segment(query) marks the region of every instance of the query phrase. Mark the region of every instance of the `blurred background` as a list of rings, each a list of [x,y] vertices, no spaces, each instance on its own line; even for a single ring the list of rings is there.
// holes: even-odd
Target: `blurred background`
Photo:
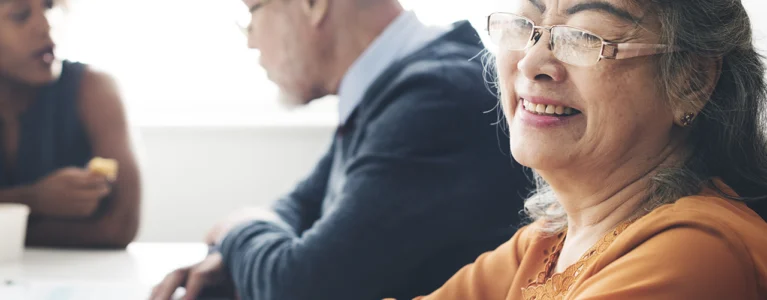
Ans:
[[[245,37],[239,26],[246,26],[249,16],[244,5],[238,0],[69,0],[68,12],[55,32],[58,44],[58,56],[91,64],[116,76],[128,109],[144,182],[142,225],[138,240],[149,242],[199,242],[213,223],[235,209],[247,205],[267,205],[286,192],[310,170],[329,145],[330,137],[337,123],[336,100],[331,97],[316,101],[307,107],[289,111],[276,101],[277,90],[258,65],[258,51],[247,50]],[[461,19],[469,19],[482,34],[485,16],[504,4],[492,0],[453,1],[437,0],[400,0],[405,7],[412,10],[427,24],[446,25]],[[758,45],[762,52],[767,49],[767,20],[761,16],[767,13],[767,3],[763,0],[742,0],[752,16]]]

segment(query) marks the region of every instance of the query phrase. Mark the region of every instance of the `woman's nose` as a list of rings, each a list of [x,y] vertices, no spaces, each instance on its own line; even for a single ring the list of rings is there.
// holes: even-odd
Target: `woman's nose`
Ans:
[[[525,53],[519,61],[517,67],[525,77],[532,81],[554,81],[556,82],[564,80],[566,72],[564,66],[553,54],[549,40],[551,37],[550,31],[545,29],[540,28],[535,31],[530,43],[532,44],[526,48]]]
[[[38,13],[34,13],[34,17],[32,18],[33,30],[34,34],[40,36],[50,36],[51,24],[50,20],[51,16],[43,11]]]

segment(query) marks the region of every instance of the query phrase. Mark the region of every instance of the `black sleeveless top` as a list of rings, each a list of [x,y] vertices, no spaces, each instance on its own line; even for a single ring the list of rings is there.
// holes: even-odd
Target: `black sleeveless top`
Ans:
[[[92,149],[87,135],[79,114],[78,98],[85,65],[64,60],[61,76],[58,80],[44,87],[36,100],[20,117],[20,128],[19,141],[15,168],[11,170],[5,165],[5,161],[0,158],[0,188],[6,188],[23,185],[31,184],[59,169],[72,166],[83,167],[92,157]],[[0,147],[0,154],[3,154],[3,147]]]

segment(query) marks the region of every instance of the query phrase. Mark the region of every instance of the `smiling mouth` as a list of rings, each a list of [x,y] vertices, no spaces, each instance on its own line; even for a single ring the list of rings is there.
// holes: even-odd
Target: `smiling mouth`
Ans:
[[[537,115],[546,116],[554,116],[565,117],[572,116],[582,113],[578,110],[570,107],[557,105],[536,104],[529,101],[523,98],[520,98],[519,101],[521,101],[525,110],[529,112]]]

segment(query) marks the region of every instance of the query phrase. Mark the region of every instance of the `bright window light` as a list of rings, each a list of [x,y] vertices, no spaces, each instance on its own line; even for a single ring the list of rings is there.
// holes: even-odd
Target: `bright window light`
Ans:
[[[65,24],[55,31],[59,44],[59,54],[63,57],[91,64],[115,76],[122,90],[132,122],[139,126],[230,126],[253,125],[333,125],[337,123],[336,100],[330,97],[292,111],[281,106],[276,100],[277,89],[267,78],[258,64],[258,52],[246,48],[246,40],[236,24],[249,18],[244,6],[239,0],[70,0]],[[403,0],[403,5],[415,11],[424,22],[431,24],[448,24],[467,16],[481,17],[475,1]]]
[[[63,57],[88,63],[106,71],[116,77],[121,87],[133,123],[139,126],[165,126],[332,125],[337,123],[336,100],[330,97],[293,111],[284,108],[275,100],[277,91],[275,85],[268,81],[263,70],[258,65],[258,52],[246,48],[246,40],[236,24],[248,18],[247,12],[239,0],[70,0],[65,24],[56,31],[60,53]],[[485,0],[463,1],[427,0],[400,0],[404,7],[416,12],[420,19],[429,25],[445,25],[461,19],[469,19],[484,38],[484,17],[495,9],[510,5],[516,0]],[[760,49],[767,49],[766,37],[767,23],[764,18],[758,18],[758,12],[767,12],[767,3],[762,0],[743,0],[751,15]]]

